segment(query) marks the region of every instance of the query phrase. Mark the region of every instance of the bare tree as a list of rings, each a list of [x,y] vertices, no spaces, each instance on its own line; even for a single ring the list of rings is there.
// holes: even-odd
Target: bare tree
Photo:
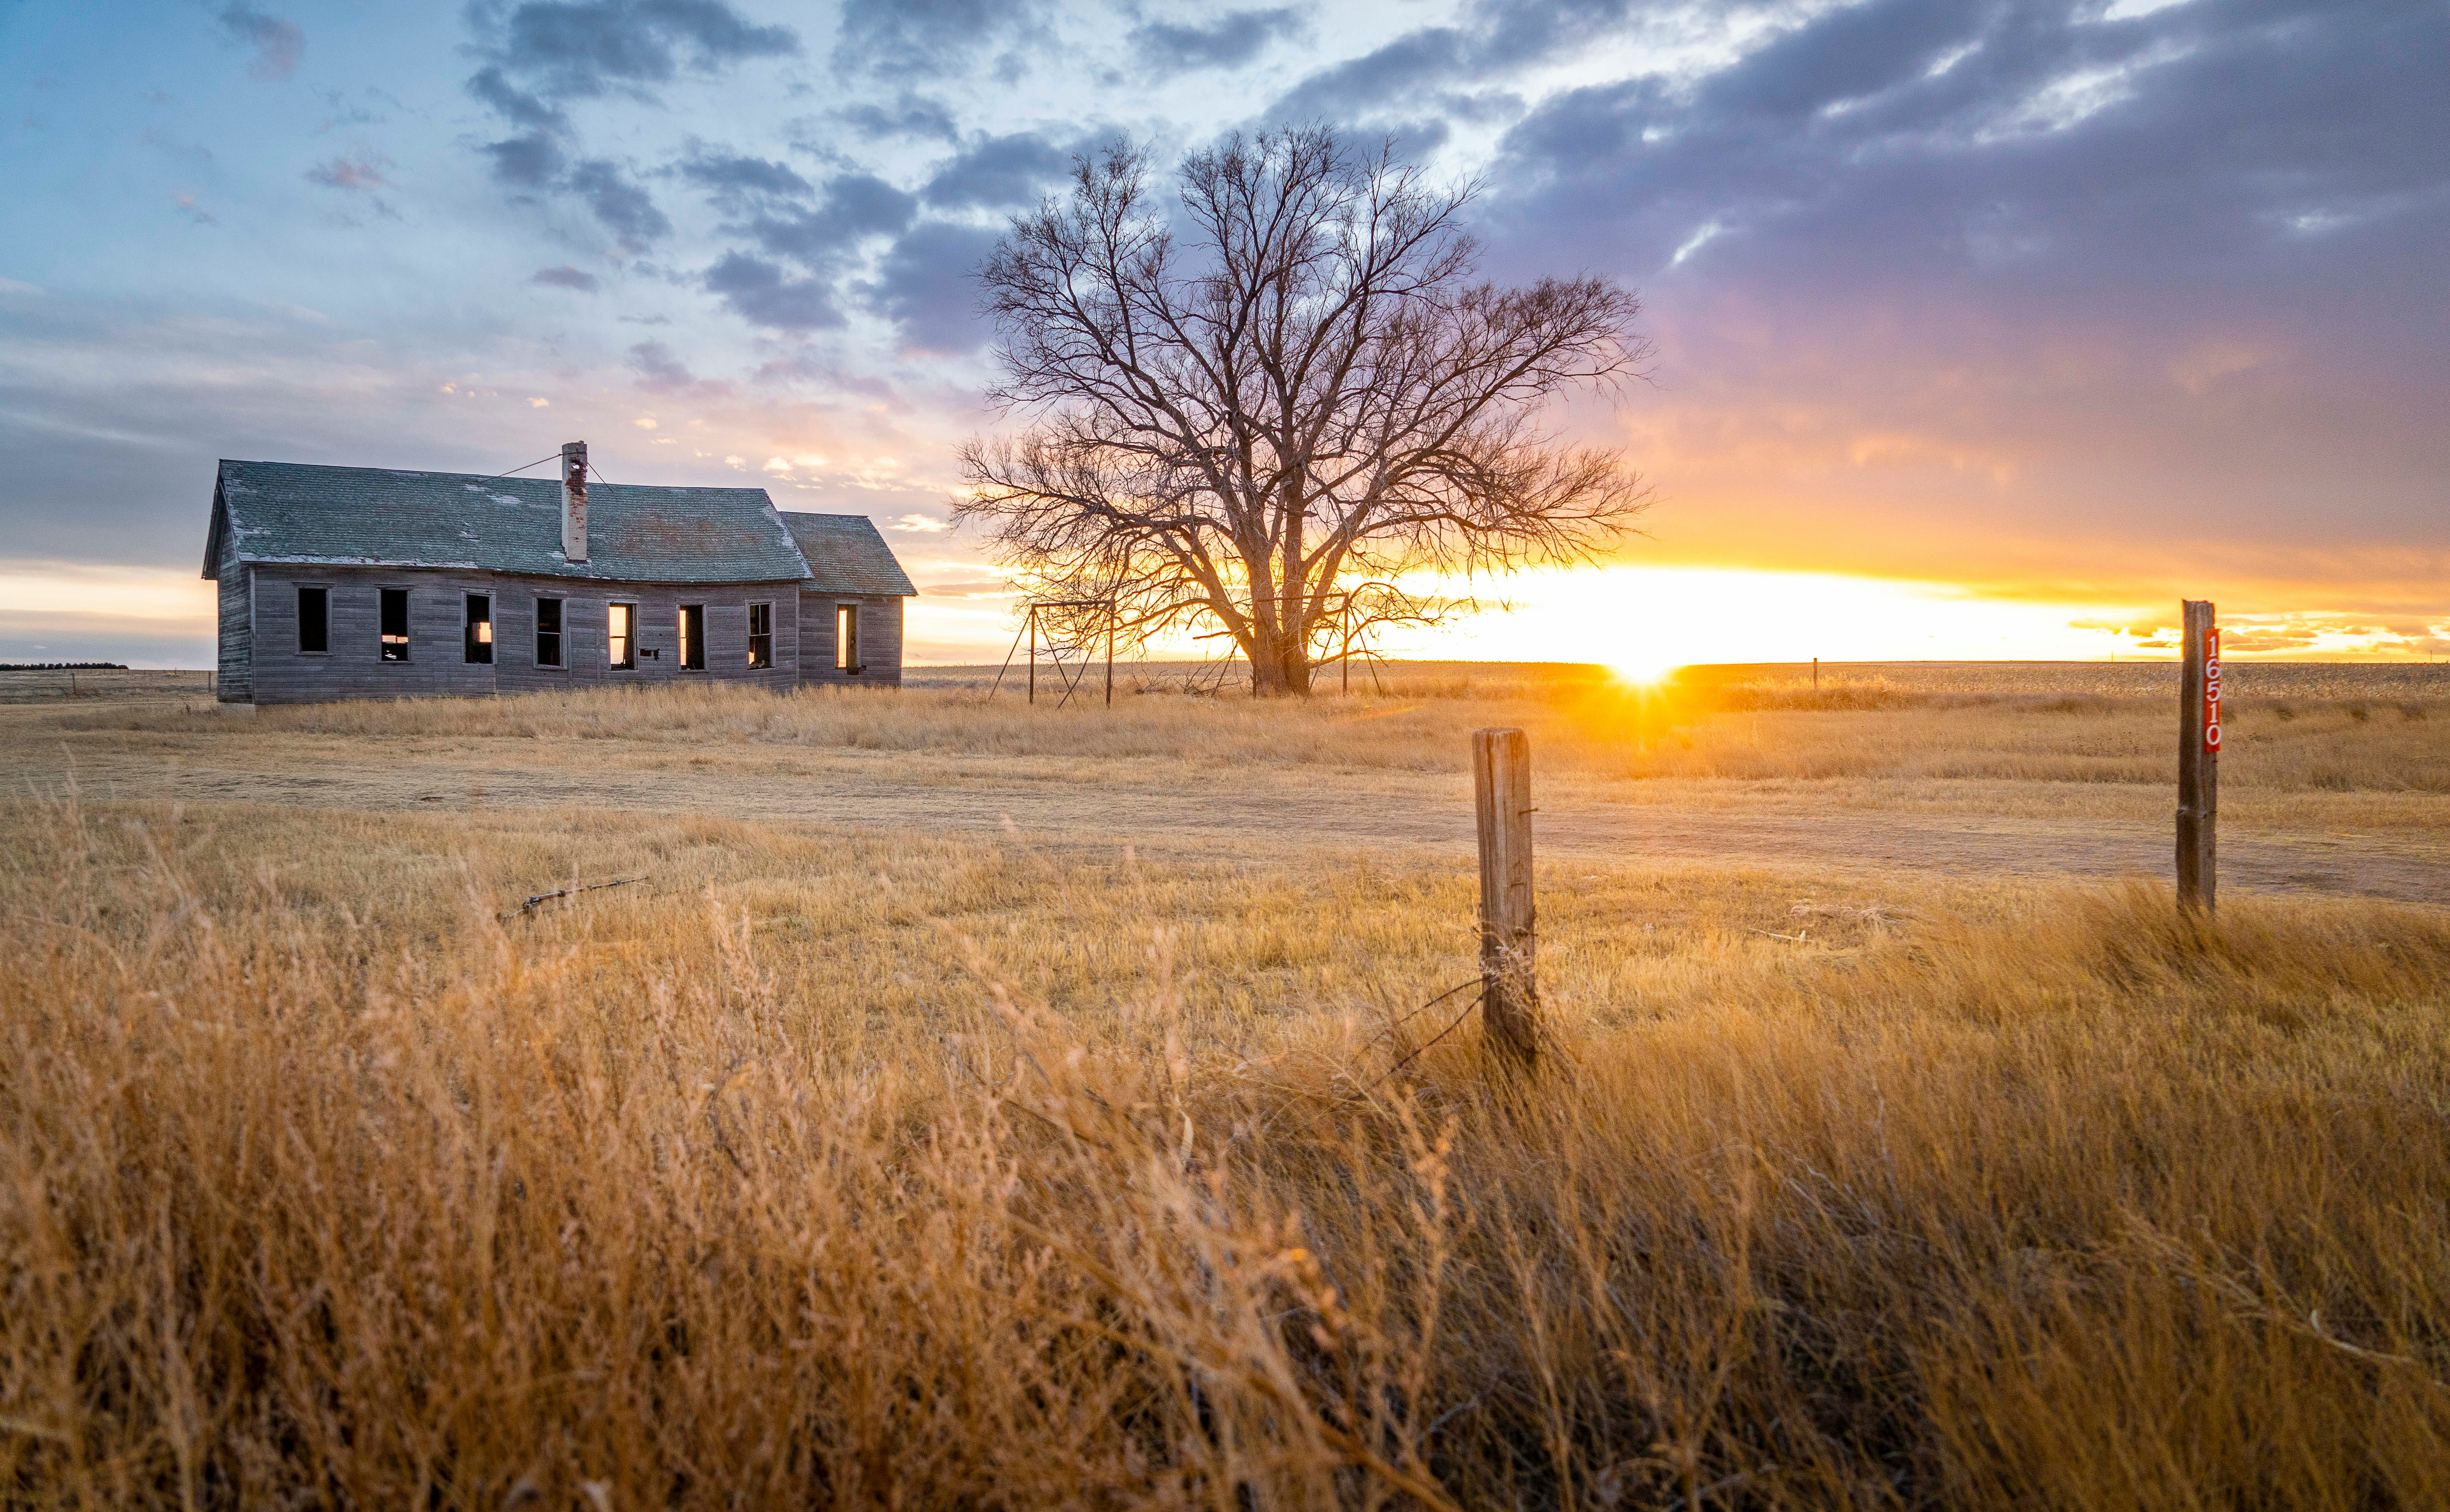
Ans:
[[[1543,425],[1543,409],[1562,393],[1635,377],[1648,350],[1629,327],[1641,305],[1632,293],[1593,276],[1505,288],[1473,280],[1478,248],[1461,223],[1475,188],[1434,189],[1386,146],[1361,154],[1315,126],[1229,142],[1187,157],[1178,167],[1179,230],[1153,187],[1150,152],[1124,143],[1077,163],[1071,195],[1018,217],[981,273],[998,327],[1002,380],[990,399],[1027,422],[1017,435],[970,440],[961,454],[971,494],[955,504],[957,518],[982,523],[1033,592],[1113,602],[1126,641],[1142,642],[1173,627],[1222,627],[1248,658],[1255,693],[1308,692],[1313,669],[1340,654],[1338,630],[1355,619],[1433,618],[1441,606],[1383,583],[1424,567],[1479,572],[1592,558],[1645,503],[1641,482],[1611,451],[1563,446]],[[1356,603],[1351,584],[1379,579]]]

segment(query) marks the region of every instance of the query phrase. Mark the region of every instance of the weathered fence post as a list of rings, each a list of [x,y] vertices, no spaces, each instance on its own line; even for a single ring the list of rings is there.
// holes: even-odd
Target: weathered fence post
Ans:
[[[1535,928],[1530,770],[1526,736],[1518,728],[1486,728],[1473,732],[1471,746],[1478,824],[1480,873],[1480,927],[1484,1029],[1493,1052],[1527,1071],[1536,1060],[1538,1002],[1534,955]]]
[[[2181,907],[2211,911],[2215,905],[2218,752],[2222,742],[2220,643],[2211,601],[2182,601],[2183,634],[2176,857],[2177,896]]]

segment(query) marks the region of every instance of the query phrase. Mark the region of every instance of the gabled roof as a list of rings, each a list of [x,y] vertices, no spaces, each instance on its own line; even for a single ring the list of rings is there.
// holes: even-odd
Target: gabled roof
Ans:
[[[865,516],[786,512],[780,515],[807,562],[813,579],[806,591],[911,596],[918,593],[870,519]]]
[[[560,483],[556,480],[268,462],[223,460],[220,467],[204,575],[214,577],[225,533],[246,562],[452,568],[622,582],[719,583],[805,580],[810,575],[797,545],[763,489],[660,487],[593,483],[589,488],[589,560],[571,564],[561,552]]]

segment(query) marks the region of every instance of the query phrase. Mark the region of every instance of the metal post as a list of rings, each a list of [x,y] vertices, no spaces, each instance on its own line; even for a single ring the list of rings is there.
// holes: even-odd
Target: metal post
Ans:
[[[1819,658],[1814,656],[1812,663],[1812,689],[1817,692],[1819,688],[1820,684],[1819,673]]]
[[[1351,634],[1351,605],[1350,592],[1343,602],[1340,617],[1342,622],[1341,669],[1341,693],[1347,697],[1350,693],[1350,673]]]
[[[1114,680],[1114,665],[1116,645],[1118,611],[1117,605],[1111,599],[1108,604],[1109,629],[1105,673],[1105,704],[1110,709],[1113,703]]]
[[[1035,679],[1037,640],[1036,631],[1037,608],[1034,604],[1028,611],[1029,659],[1028,675],[1028,702],[1034,706],[1035,696]]]
[[[2219,639],[2214,605],[2209,601],[2182,601],[2183,632],[2176,852],[2177,895],[2181,907],[2212,911],[2216,901],[2217,764],[2222,736],[2220,721],[2221,671]]]
[[[1529,1070],[1536,1061],[1538,1000],[1534,963],[1535,921],[1530,774],[1527,740],[1521,728],[1483,728],[1472,733],[1471,744],[1479,838],[1483,1030],[1493,1052],[1517,1069]]]

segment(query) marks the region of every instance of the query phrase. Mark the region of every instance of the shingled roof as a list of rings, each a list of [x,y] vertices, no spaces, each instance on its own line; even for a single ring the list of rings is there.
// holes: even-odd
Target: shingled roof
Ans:
[[[570,578],[636,582],[708,583],[806,581],[809,568],[765,490],[590,484],[587,562],[572,563],[561,552],[560,485],[556,480],[224,459],[220,468],[203,575],[215,577],[224,540],[233,538],[242,561],[470,569]]]
[[[869,518],[864,516],[786,512],[780,515],[807,564],[813,580],[809,589],[822,592],[911,596],[918,592]]]

